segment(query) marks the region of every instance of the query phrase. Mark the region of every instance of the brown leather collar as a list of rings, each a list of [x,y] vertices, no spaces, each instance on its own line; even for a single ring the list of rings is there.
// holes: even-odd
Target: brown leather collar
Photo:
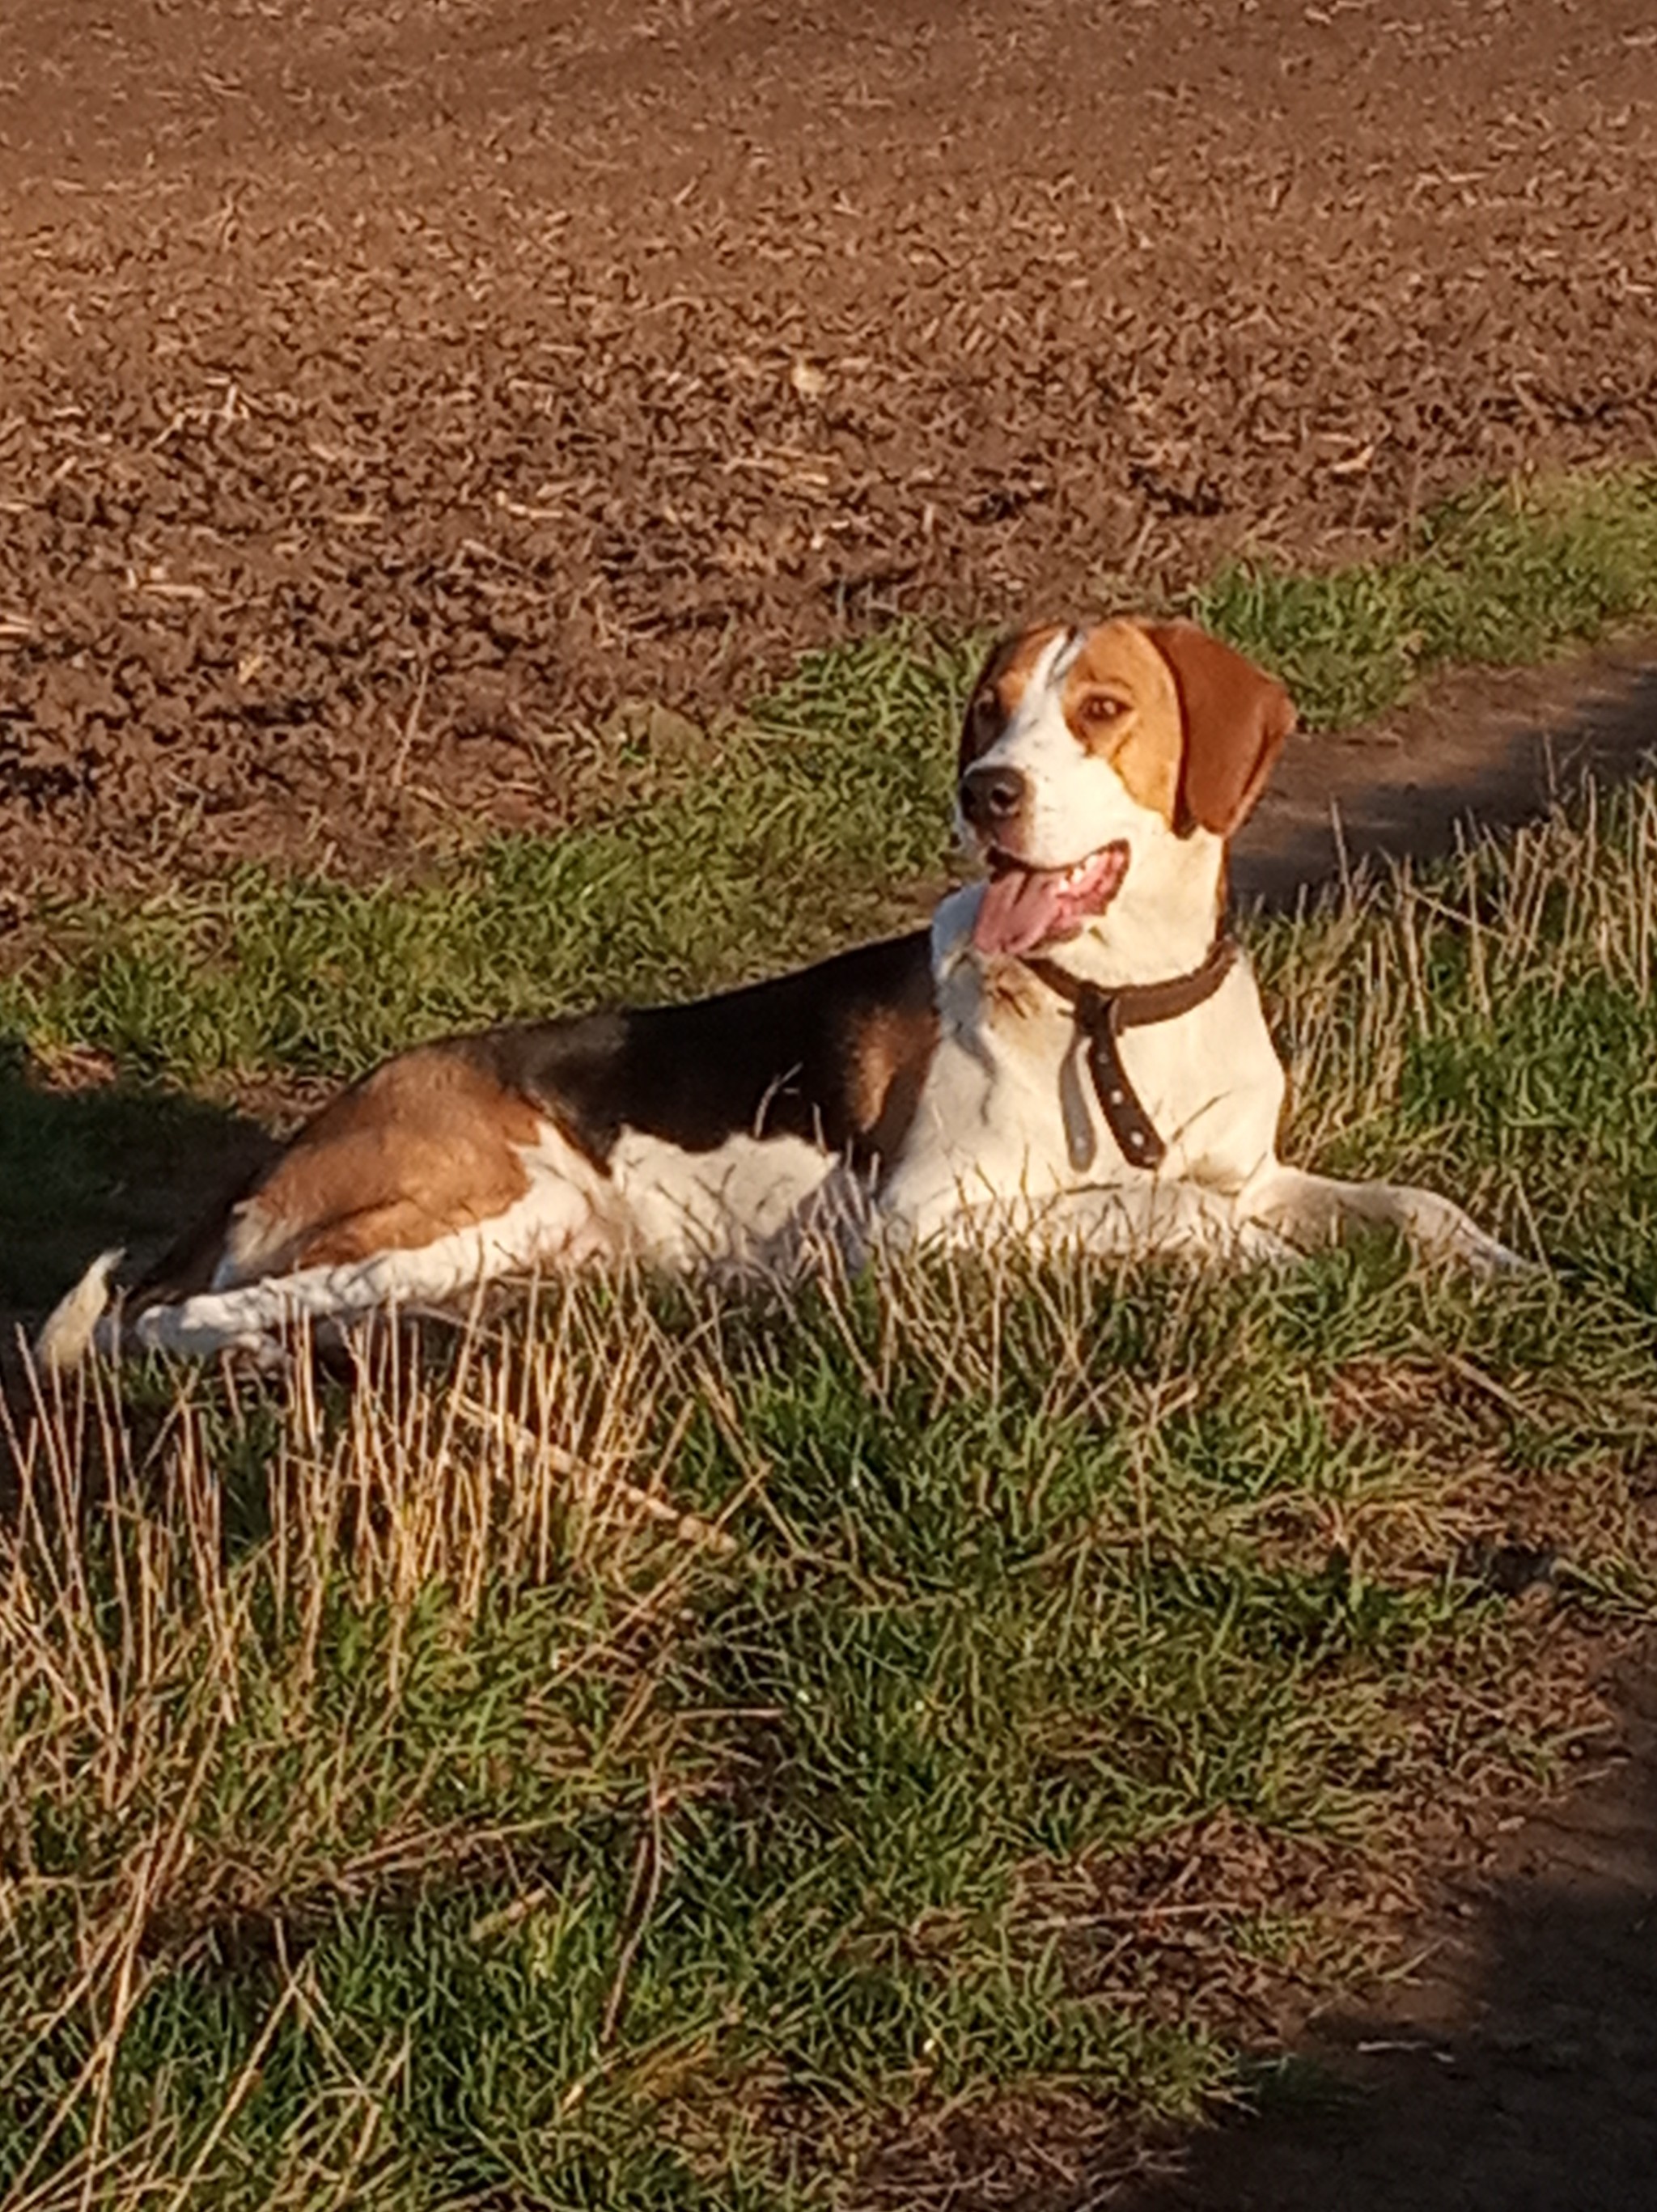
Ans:
[[[1108,990],[1078,979],[1045,959],[1026,957],[1022,963],[1041,981],[1071,1006],[1077,1030],[1085,1041],[1089,1070],[1105,1119],[1125,1159],[1131,1164],[1155,1170],[1161,1163],[1168,1148],[1141,1104],[1126,1074],[1116,1042],[1121,1030],[1180,1018],[1202,1004],[1217,991],[1240,956],[1236,939],[1222,933],[1199,967],[1189,973],[1149,985],[1123,986]]]

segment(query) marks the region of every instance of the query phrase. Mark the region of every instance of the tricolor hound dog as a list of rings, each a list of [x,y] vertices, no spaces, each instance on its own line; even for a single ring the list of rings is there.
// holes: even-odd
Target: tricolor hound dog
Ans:
[[[1336,1182],[1280,1164],[1274,1147],[1285,1085],[1247,958],[1223,928],[1227,841],[1250,811],[1294,719],[1285,691],[1239,655],[1191,625],[1114,619],[1091,629],[1035,629],[996,649],[973,691],[959,747],[959,815],[987,877],[944,898],[929,930],[845,951],[815,966],[700,1002],[501,1028],[418,1048],[389,1061],[322,1110],[245,1194],[126,1294],[118,1319],[106,1310],[116,1254],[97,1261],[42,1332],[46,1360],[64,1364],[90,1345],[270,1353],[295,1320],[337,1322],[396,1304],[456,1304],[484,1279],[629,1257],[670,1267],[773,1260],[812,1221],[916,1245],[995,1224],[997,1231],[1119,1251],[1178,1248],[1248,1258],[1326,1241],[1354,1221],[1394,1225],[1435,1252],[1488,1267],[1514,1258],[1444,1197],[1399,1185]]]

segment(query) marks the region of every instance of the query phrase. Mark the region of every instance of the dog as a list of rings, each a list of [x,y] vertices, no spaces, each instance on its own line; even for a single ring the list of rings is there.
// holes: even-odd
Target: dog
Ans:
[[[1281,1163],[1275,1149],[1286,1085],[1247,957],[1225,927],[1228,842],[1252,811],[1296,717],[1280,684],[1196,625],[1116,617],[1084,629],[1036,627],[998,645],[973,688],[958,747],[958,829],[984,873],[941,901],[931,927],[705,1000],[503,1027],[419,1047],[388,1061],[321,1110],[252,1184],[110,1306],[118,1253],[99,1258],[44,1327],[37,1349],[48,1367],[70,1365],[92,1346],[275,1357],[295,1322],[342,1325],[387,1309],[459,1305],[489,1279],[632,1260],[665,1268],[771,1264],[827,1233],[858,1258],[875,1242],[915,1247],[987,1233],[1117,1253],[1174,1250],[1250,1261],[1329,1242],[1355,1223],[1394,1227],[1432,1253],[1487,1270],[1520,1263],[1446,1197],[1406,1186],[1333,1181]]]

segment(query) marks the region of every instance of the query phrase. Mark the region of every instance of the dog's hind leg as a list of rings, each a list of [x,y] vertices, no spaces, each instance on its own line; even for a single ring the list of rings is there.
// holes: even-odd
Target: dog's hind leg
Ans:
[[[155,1349],[200,1356],[228,1351],[276,1359],[294,1325],[347,1322],[380,1308],[465,1304],[478,1284],[505,1275],[580,1263],[610,1248],[602,1177],[532,1103],[508,1091],[461,1042],[420,1048],[387,1064],[333,1103],[300,1133],[250,1191],[209,1222],[108,1313],[113,1261],[98,1261],[46,1324],[36,1347],[46,1366],[66,1369],[88,1349]]]
[[[1253,1176],[1237,1197],[1238,1212],[1304,1249],[1340,1242],[1348,1228],[1378,1225],[1399,1231],[1429,1255],[1462,1263],[1481,1273],[1507,1272],[1532,1264],[1482,1230],[1462,1208],[1438,1194],[1417,1187],[1376,1182],[1349,1182],[1322,1176],[1274,1162]]]
[[[102,1349],[156,1350],[194,1358],[234,1352],[267,1364],[282,1358],[285,1341],[298,1328],[348,1325],[367,1316],[416,1307],[463,1310],[481,1284],[545,1264],[558,1266],[587,1256],[588,1209],[579,1192],[541,1192],[495,1218],[431,1239],[421,1246],[375,1249],[375,1231],[386,1224],[386,1209],[377,1209],[320,1238],[299,1267],[145,1305],[122,1325],[112,1316],[100,1322],[94,1341]]]

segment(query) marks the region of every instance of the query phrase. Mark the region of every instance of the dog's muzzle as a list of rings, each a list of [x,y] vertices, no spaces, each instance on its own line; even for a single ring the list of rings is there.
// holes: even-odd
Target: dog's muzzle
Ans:
[[[1029,794],[1028,781],[1022,772],[1006,766],[979,765],[968,769],[960,781],[960,800],[962,814],[973,828],[988,837],[1010,823],[1025,810]]]

